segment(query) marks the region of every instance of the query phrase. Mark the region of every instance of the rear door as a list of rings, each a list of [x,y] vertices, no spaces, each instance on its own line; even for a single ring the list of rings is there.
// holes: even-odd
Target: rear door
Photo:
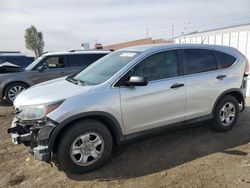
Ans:
[[[122,86],[120,87],[121,105],[125,132],[128,134],[169,124],[184,120],[185,110],[185,87],[183,77],[179,76],[180,72],[179,65],[178,50],[171,50],[157,53],[146,58],[131,70],[126,76],[144,76],[149,80],[148,85],[144,86],[138,86],[130,87]],[[174,87],[178,85],[179,83],[179,87]]]
[[[182,58],[184,67],[184,71],[186,87],[187,98],[186,103],[186,120],[187,120],[207,115],[211,114],[214,103],[222,89],[225,83],[223,79],[218,79],[220,72],[218,69],[218,64],[214,55],[212,51],[208,49],[182,49]]]

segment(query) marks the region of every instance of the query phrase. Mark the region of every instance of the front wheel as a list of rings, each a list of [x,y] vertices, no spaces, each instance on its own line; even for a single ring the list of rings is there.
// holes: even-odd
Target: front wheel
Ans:
[[[217,131],[227,131],[231,129],[236,123],[238,121],[239,111],[239,103],[236,98],[230,95],[226,95],[220,100],[215,109],[214,114],[214,119],[212,123],[212,128]]]
[[[107,161],[111,154],[112,148],[112,138],[111,134],[104,124],[98,121],[94,120],[84,120],[76,122],[74,125],[70,125],[69,129],[65,132],[60,141],[57,153],[57,161],[60,167],[66,172],[74,173],[79,174],[85,173],[100,167]]]
[[[28,85],[27,85],[23,83],[20,83],[16,82],[18,83],[13,83],[9,85],[6,87],[4,95],[5,95],[5,99],[6,99],[8,103],[12,104],[15,99],[19,93],[20,94],[23,91],[28,88]]]

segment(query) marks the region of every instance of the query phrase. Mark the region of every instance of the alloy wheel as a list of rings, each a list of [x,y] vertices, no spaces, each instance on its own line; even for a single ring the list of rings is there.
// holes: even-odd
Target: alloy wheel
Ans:
[[[236,110],[234,104],[230,102],[228,102],[224,104],[220,111],[220,119],[223,126],[228,126],[234,121],[236,113]]]
[[[19,94],[26,89],[24,86],[13,86],[13,87],[9,89],[8,93],[8,97],[11,101],[15,101],[14,100],[18,94]]]

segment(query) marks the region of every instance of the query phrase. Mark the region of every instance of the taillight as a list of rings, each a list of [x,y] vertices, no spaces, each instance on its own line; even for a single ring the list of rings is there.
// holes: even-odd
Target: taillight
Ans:
[[[250,73],[250,66],[248,61],[246,61],[245,72],[245,74],[244,72],[245,76],[248,76]]]

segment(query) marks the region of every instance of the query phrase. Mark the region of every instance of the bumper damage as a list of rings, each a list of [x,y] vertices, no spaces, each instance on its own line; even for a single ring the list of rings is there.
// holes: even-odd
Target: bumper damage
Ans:
[[[49,140],[50,136],[52,132],[56,126],[55,123],[47,118],[37,121],[22,121],[15,118],[12,123],[11,127],[6,131],[11,135],[13,144],[24,144],[25,146],[30,147],[30,152],[34,157],[36,159],[41,161],[50,162],[51,158],[51,155],[48,148]]]

